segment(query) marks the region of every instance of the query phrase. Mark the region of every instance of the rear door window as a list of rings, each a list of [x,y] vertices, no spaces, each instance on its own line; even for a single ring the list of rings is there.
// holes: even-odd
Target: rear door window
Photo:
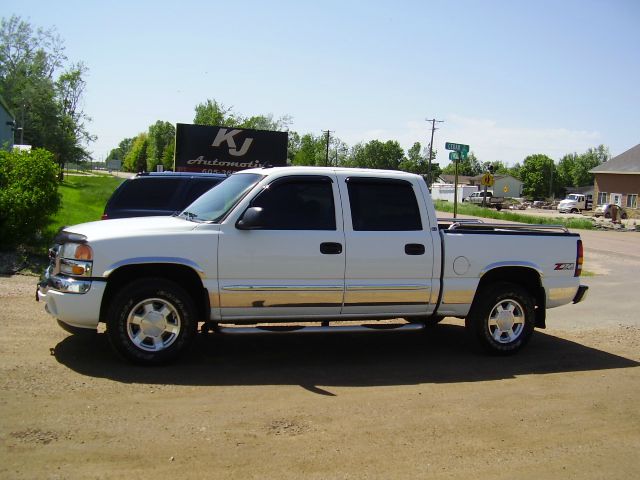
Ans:
[[[347,179],[347,184],[351,211],[353,231],[409,231],[422,230],[422,225],[418,203],[411,183],[403,180],[395,180],[371,178],[353,177]]]

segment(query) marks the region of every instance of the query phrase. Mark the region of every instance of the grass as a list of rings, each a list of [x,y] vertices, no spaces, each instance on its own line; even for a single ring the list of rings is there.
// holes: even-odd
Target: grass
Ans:
[[[93,221],[100,219],[107,201],[115,189],[124,179],[108,176],[66,176],[64,181],[59,186],[59,191],[62,197],[61,208],[53,217],[44,235],[44,239],[48,244],[60,227]]]
[[[521,214],[511,211],[503,210],[499,212],[496,210],[473,205],[458,204],[457,212],[461,214],[521,223],[531,224],[562,225],[571,229],[578,229],[593,230],[593,225],[592,220],[572,218],[559,218],[539,217]],[[436,210],[451,213],[453,212],[453,203],[440,200],[434,200]]]

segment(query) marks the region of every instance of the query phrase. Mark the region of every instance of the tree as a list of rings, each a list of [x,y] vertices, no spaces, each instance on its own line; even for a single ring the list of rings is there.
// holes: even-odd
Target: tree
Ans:
[[[516,162],[513,166],[507,169],[508,174],[512,176],[517,179],[522,180],[521,175],[521,171],[522,165],[518,162]]]
[[[258,115],[242,119],[238,125],[241,128],[245,128],[261,130],[280,131],[286,130],[293,120],[288,114],[275,120],[272,114],[268,114],[266,115]]]
[[[296,150],[293,155],[292,165],[303,166],[324,166],[326,161],[326,138],[322,135],[316,136],[312,134],[306,134],[299,138],[296,133],[297,138],[295,138],[296,145],[295,146]]]
[[[80,63],[70,65],[66,70],[62,70],[67,59],[65,55],[63,42],[54,29],[45,30],[41,29],[34,30],[32,26],[16,16],[0,20],[0,93],[17,116],[17,120],[24,143],[37,147],[43,147],[52,152],[61,169],[66,161],[80,161],[88,156],[86,145],[96,138],[87,132],[85,122],[91,120],[82,112],[81,101],[86,84],[83,77],[86,73],[86,67]]]
[[[540,198],[547,198],[552,195],[553,179],[557,177],[555,165],[552,159],[545,155],[541,154],[536,154],[526,157],[520,170],[521,179],[524,183],[523,190],[523,194],[527,197],[535,199]]]
[[[574,186],[574,179],[573,174],[578,156],[576,153],[564,155],[560,160],[556,168],[556,182],[564,188]]]
[[[42,149],[35,149],[29,152],[25,151],[19,151],[7,152],[0,149],[0,246],[14,246],[34,239],[37,233],[48,224],[49,216],[56,212],[60,203],[60,197],[58,193],[57,168],[51,153]]]
[[[147,170],[147,163],[148,137],[148,133],[141,133],[136,137],[130,150],[124,160],[123,168],[127,171],[132,172],[142,172]]]
[[[353,167],[379,169],[398,170],[401,163],[404,159],[404,151],[397,141],[392,141],[382,142],[378,140],[373,140],[365,144],[358,144],[353,147],[347,164]]]
[[[171,123],[158,120],[158,121],[149,127],[148,132],[147,163],[146,167],[147,171],[155,171],[157,165],[161,164],[166,168],[173,168],[173,150],[175,142],[175,127]],[[167,159],[170,150],[171,160]],[[164,162],[170,162],[169,166]],[[168,150],[170,144],[172,147]]]
[[[590,170],[607,161],[610,159],[610,154],[608,148],[603,145],[600,145],[594,149],[595,148],[590,148],[583,154],[577,157],[572,174],[573,183],[575,187],[593,185],[594,181],[594,174],[589,173]]]
[[[475,176],[479,175],[484,172],[482,166],[473,152],[469,152],[466,159],[460,160],[458,162],[458,175],[471,176]],[[455,162],[450,162],[441,172],[445,174],[451,175],[455,174]]]
[[[132,146],[135,139],[135,137],[123,139],[116,148],[112,149],[106,159],[107,163],[113,160],[115,161],[119,161],[124,163],[124,160],[131,149]]]
[[[207,99],[206,102],[196,105],[195,110],[194,124],[203,125],[234,127],[239,126],[242,120],[237,117],[232,111],[232,107],[227,107],[213,99]]]
[[[425,176],[429,174],[428,147],[422,148],[420,142],[415,142],[407,151],[406,156],[399,166],[400,170]],[[434,179],[440,175],[442,171],[437,163],[434,162],[437,155],[437,150],[432,150],[431,174],[431,178]]]
[[[590,174],[589,171],[599,165],[609,160],[610,156],[608,148],[602,144],[595,148],[590,148],[584,153],[579,155],[575,153],[568,154],[562,157],[558,164],[557,171],[558,183],[564,187],[577,187],[593,185],[594,179],[594,174]]]

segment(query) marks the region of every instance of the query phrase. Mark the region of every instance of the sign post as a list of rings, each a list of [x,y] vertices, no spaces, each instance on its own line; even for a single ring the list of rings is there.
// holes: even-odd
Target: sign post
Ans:
[[[469,149],[469,145],[455,143],[449,142],[445,142],[445,149],[452,151],[449,156],[450,160],[455,161],[455,169],[454,192],[454,219],[457,218],[457,198],[458,176],[458,162],[461,158],[466,160]]]

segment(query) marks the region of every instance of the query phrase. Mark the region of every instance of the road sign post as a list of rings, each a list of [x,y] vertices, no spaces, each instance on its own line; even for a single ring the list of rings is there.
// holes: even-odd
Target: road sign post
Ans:
[[[455,162],[454,198],[454,219],[457,218],[457,198],[458,176],[458,162],[461,158],[466,160],[469,149],[469,145],[461,144],[450,142],[445,142],[445,149],[453,151],[449,154],[449,158]]]

